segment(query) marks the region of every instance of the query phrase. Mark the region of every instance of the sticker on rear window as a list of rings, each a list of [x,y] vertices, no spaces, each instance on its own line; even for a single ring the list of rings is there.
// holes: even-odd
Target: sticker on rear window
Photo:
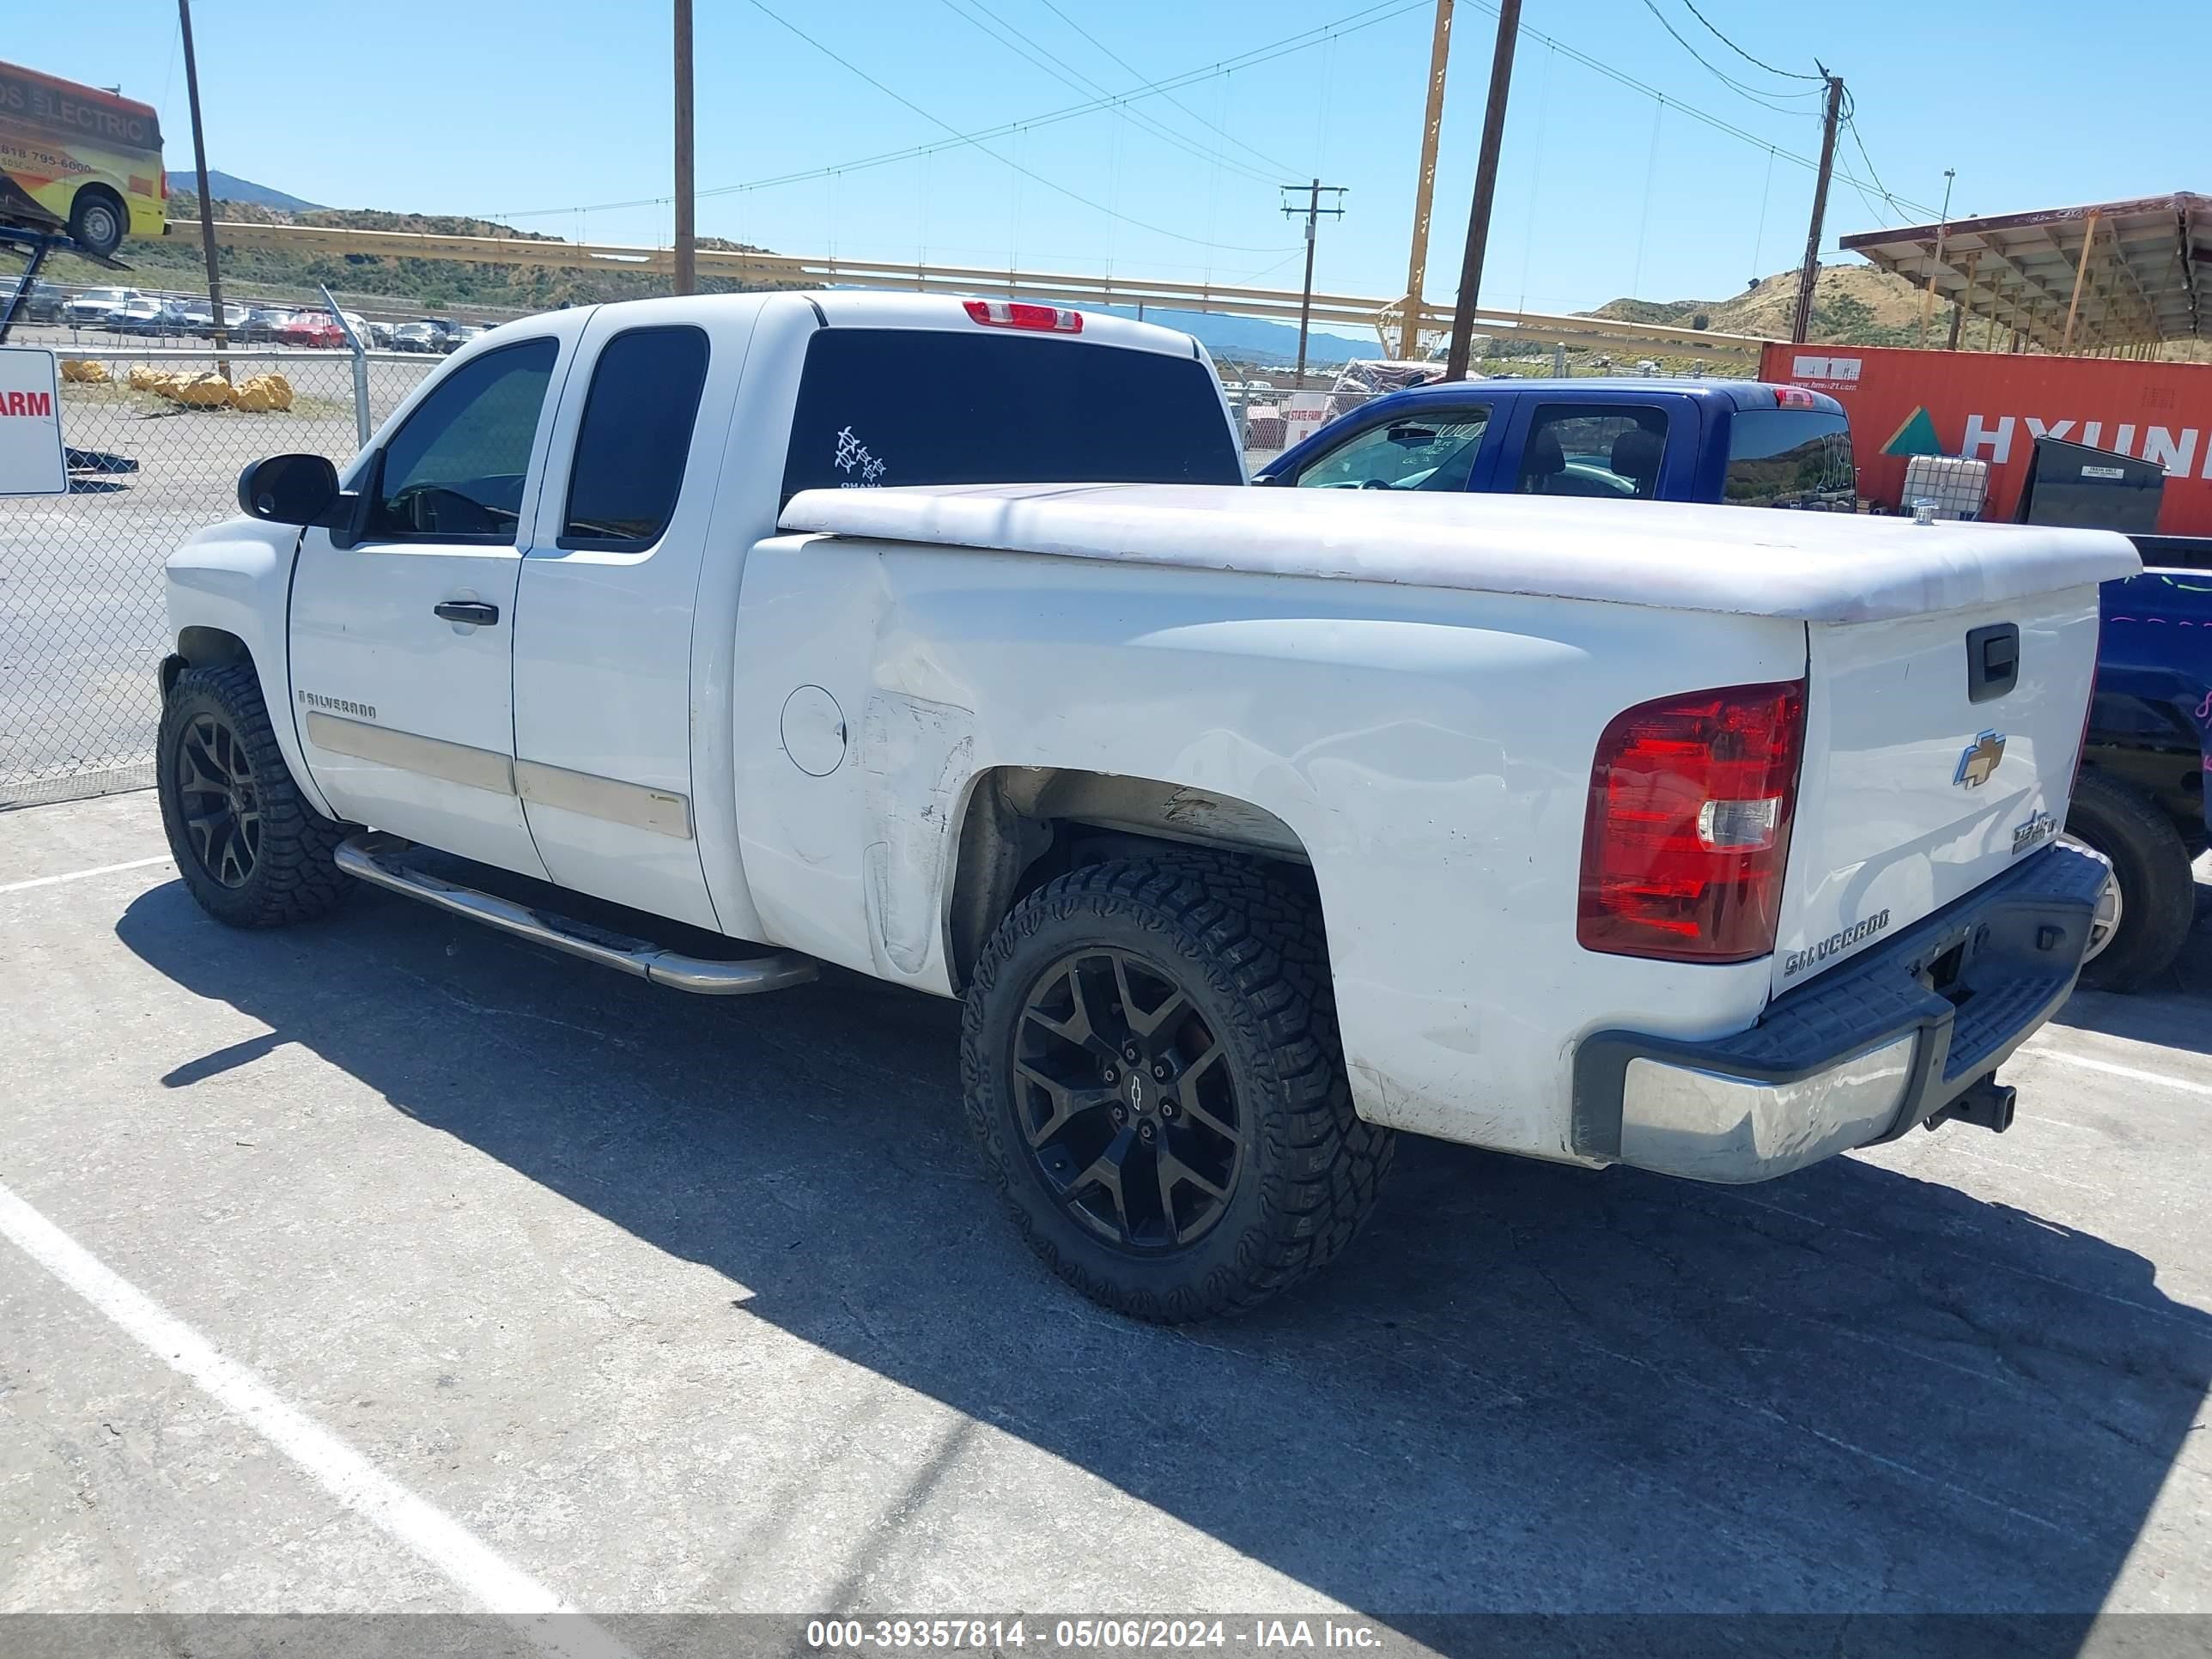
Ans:
[[[849,476],[841,483],[840,488],[879,487],[879,481],[886,469],[886,463],[874,456],[855,435],[850,425],[841,428],[836,436],[833,463],[838,471]]]

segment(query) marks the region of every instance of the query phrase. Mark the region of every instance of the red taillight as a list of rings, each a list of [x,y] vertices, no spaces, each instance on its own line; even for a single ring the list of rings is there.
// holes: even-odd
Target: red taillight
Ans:
[[[1071,334],[1082,332],[1083,317],[1076,311],[1031,303],[981,300],[965,301],[963,308],[975,322],[986,325]]]
[[[1771,953],[1803,746],[1805,684],[1797,681],[1725,688],[1668,697],[1627,710],[1610,721],[1599,741],[1591,774],[1582,870],[1577,937],[1583,948],[1602,952],[1684,961],[1735,963]]]
[[[1787,409],[1812,409],[1816,407],[1816,400],[1810,392],[1795,386],[1787,385],[1776,387],[1778,407]]]

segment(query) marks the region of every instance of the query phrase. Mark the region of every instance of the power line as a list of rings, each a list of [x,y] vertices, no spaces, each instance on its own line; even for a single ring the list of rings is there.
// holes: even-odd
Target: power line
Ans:
[[[1115,222],[1127,223],[1175,240],[1248,252],[1276,252],[1277,248],[1243,245],[1210,243],[1121,213],[992,150],[981,142],[963,135],[951,124],[898,92],[773,10],[762,0],[748,0],[755,9],[809,46],[892,100],[1003,165],[1021,170],[1041,185]]]
[[[1779,104],[1723,71],[1705,57],[1679,32],[1652,0],[1642,0],[1644,7],[1668,33],[1685,52],[1717,79],[1747,100],[1778,113],[1791,115],[1802,113]],[[1795,93],[1777,93],[1774,96],[1792,97],[1820,96],[1818,92],[1809,91]]]
[[[1656,100],[1663,99],[1668,107],[1708,127],[1809,171],[1818,172],[1819,163],[1814,159],[1780,147],[1730,121],[1673,96],[1559,40],[1524,24],[1518,32],[1523,36],[1555,49],[1561,55],[1624,87]],[[1498,11],[1496,0],[1468,0],[1470,4],[1494,17]],[[1902,205],[1933,216],[1936,210],[1898,196],[1895,199]],[[1864,183],[1838,170],[1837,174],[1855,184]]]
[[[1818,82],[1824,79],[1820,76],[1786,70],[1767,64],[1751,54],[1710,21],[1691,0],[1682,0],[1685,8],[1709,32],[1740,57],[1766,72],[1781,77]]]
[[[1105,87],[1040,44],[1033,47],[1022,40],[1018,31],[980,0],[942,0],[940,3],[999,44],[1077,91],[1115,99],[1114,112],[1124,120],[1133,120],[1149,132],[1178,149],[1198,159],[1228,167],[1255,182],[1268,183],[1276,176],[1200,146],[1143,112],[1133,111]]]
[[[1277,173],[1297,169],[1246,143],[1228,130],[1196,112],[1170,94],[1166,94],[1167,100],[1194,120],[1267,166]],[[1042,4],[1073,31],[1129,73],[1141,76],[1144,73],[1091,33],[1053,0],[1039,0]]]
[[[1168,94],[1210,79],[1222,77],[1310,49],[1337,35],[1361,32],[1429,5],[1431,0],[1376,0],[1350,13],[1217,62],[1164,77],[1117,95],[1101,97],[1034,116],[842,162],[697,191],[699,198],[718,197],[859,172],[985,140],[1025,136],[1030,130],[1054,125],[1135,100]],[[606,211],[665,205],[672,199],[664,195],[599,203],[487,213],[484,217],[502,222],[562,216],[580,211]],[[1016,173],[1036,177],[1027,167],[1014,164]]]

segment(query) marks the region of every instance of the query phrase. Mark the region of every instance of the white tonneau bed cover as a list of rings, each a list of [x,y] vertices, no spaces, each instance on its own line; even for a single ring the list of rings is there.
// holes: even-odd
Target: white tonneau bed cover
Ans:
[[[2121,535],[2094,530],[1939,522],[1712,505],[1493,495],[1139,484],[1022,484],[816,490],[794,495],[780,519],[782,530],[1054,556],[1563,598],[1838,623],[1893,619],[1992,605],[2130,575],[2142,568],[2133,546]]]

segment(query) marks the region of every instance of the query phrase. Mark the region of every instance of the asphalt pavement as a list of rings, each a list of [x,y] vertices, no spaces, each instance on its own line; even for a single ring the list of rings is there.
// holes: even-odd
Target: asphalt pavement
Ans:
[[[2012,1066],[2020,1121],[2002,1137],[1959,1125],[1743,1190],[1547,1165],[1409,1139],[1373,1225],[1326,1276],[1244,1322],[1170,1331],[1127,1322],[1078,1299],[1031,1261],[981,1185],[958,1115],[954,1006],[849,978],[736,1003],[684,998],[371,892],[333,920],[282,933],[227,932],[195,908],[167,861],[150,794],[0,814],[0,984],[5,984],[8,1120],[0,1162],[0,1612],[434,1612],[555,1605],[600,1617],[720,1611],[1335,1613],[1407,1631],[1436,1612],[2212,1613],[2212,1241],[2203,1224],[2212,1186],[2212,862],[2193,944],[2170,987],[2127,1000],[2082,994]]]

